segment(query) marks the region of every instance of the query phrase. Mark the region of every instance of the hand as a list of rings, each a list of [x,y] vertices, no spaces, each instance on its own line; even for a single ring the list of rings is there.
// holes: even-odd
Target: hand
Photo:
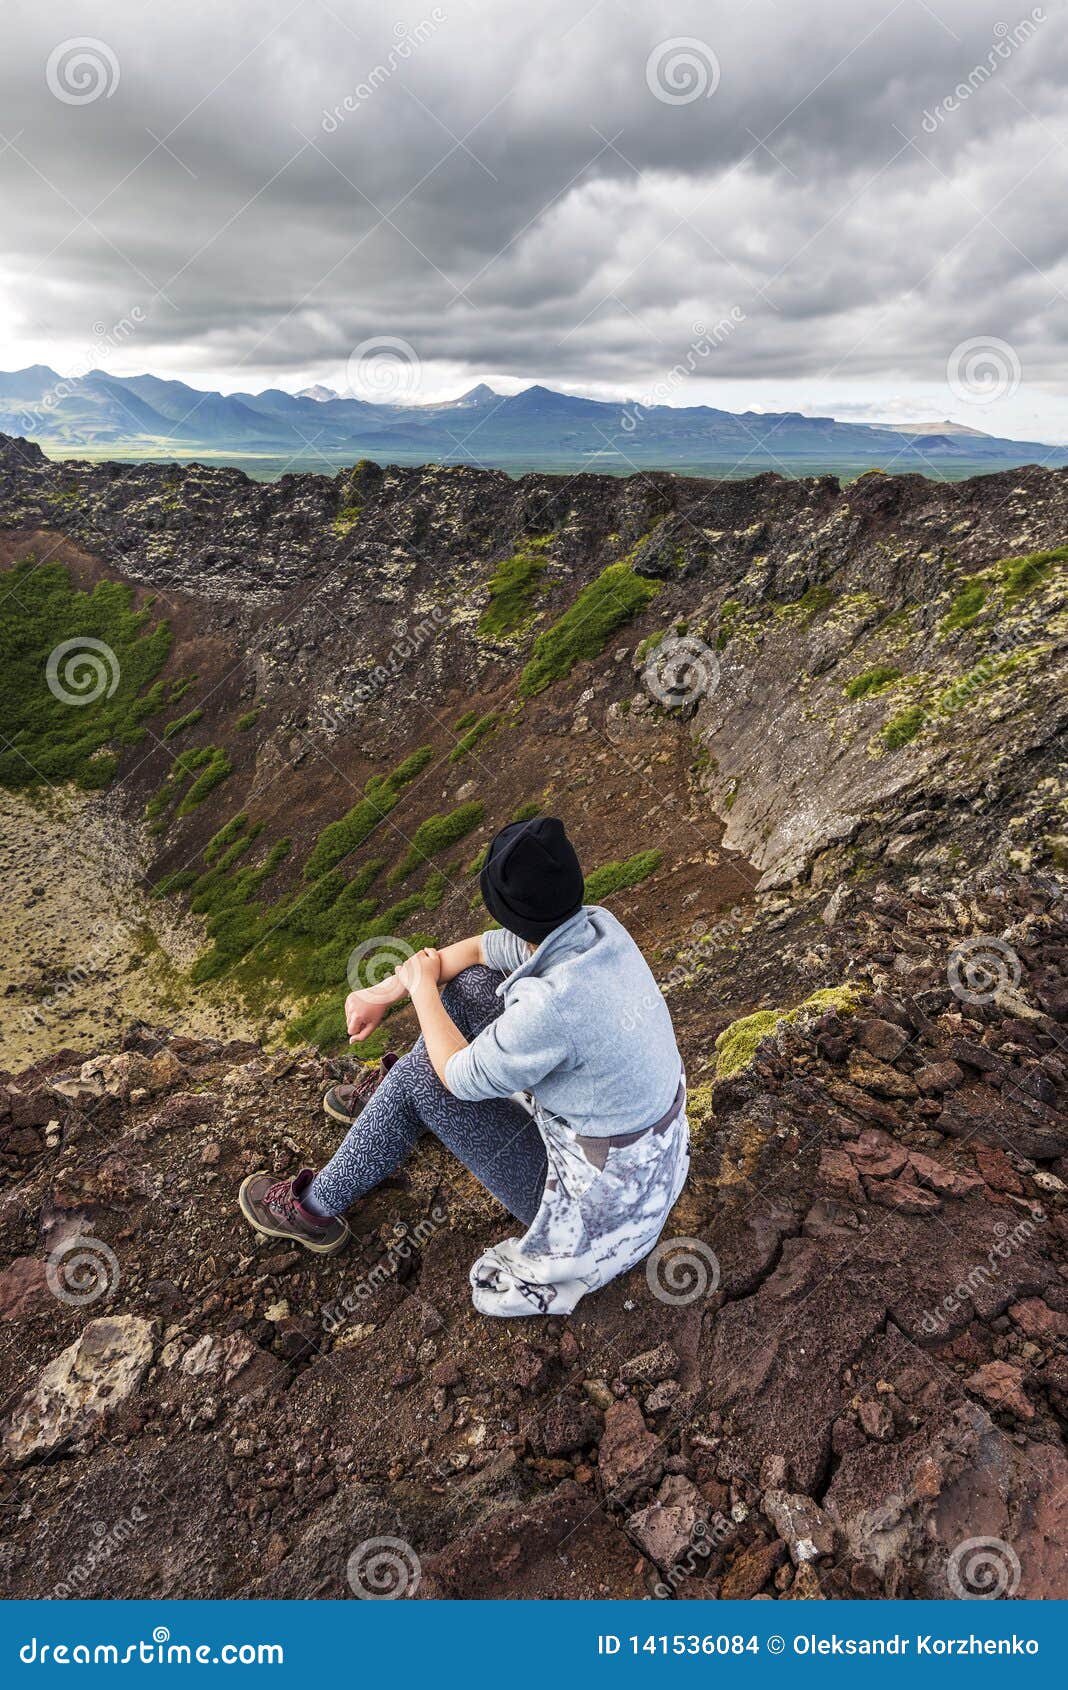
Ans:
[[[441,960],[439,952],[434,947],[426,947],[409,958],[394,970],[395,977],[411,996],[422,987],[436,987],[440,978]]]
[[[352,991],[345,1000],[345,1014],[348,1033],[352,1042],[360,1042],[370,1036],[379,1025],[389,1005],[382,998],[380,989],[368,988]]]

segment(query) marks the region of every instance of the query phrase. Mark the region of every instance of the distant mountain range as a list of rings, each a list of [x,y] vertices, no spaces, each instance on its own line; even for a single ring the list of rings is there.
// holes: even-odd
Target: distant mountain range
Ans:
[[[952,478],[1032,463],[1068,467],[1068,447],[1000,439],[955,423],[862,425],[795,413],[733,413],[718,409],[593,400],[534,386],[507,397],[481,383],[456,400],[419,406],[379,403],[341,396],[320,383],[293,394],[278,389],[225,395],[150,375],[119,377],[97,369],[80,378],[64,378],[45,365],[0,374],[0,432],[35,438],[52,457],[229,461],[268,476],[290,467],[334,467],[363,457],[399,464],[471,462],[508,471],[589,469],[620,473],[651,468],[736,477],[773,469],[785,474],[854,473],[873,467]]]

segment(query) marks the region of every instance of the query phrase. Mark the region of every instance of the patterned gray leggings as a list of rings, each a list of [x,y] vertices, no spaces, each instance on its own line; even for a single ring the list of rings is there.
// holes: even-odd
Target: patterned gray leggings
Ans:
[[[454,1098],[437,1078],[421,1035],[412,1049],[392,1067],[328,1164],[318,1173],[306,1197],[321,1214],[338,1215],[398,1168],[426,1130],[434,1134],[525,1227],[530,1225],[539,1207],[547,1169],[546,1151],[536,1123],[524,1108],[508,1099],[471,1103]],[[442,989],[442,1003],[468,1041],[500,1014],[503,1005],[495,990],[504,976],[482,965],[468,968]]]

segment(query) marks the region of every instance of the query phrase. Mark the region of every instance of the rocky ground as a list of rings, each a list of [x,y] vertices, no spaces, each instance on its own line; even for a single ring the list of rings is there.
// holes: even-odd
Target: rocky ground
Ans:
[[[0,791],[0,872],[4,889],[0,904],[0,950],[4,956],[3,1015],[0,1024],[0,1065],[20,1067],[65,1045],[118,1037],[132,1019],[169,1019],[191,1033],[220,1037],[248,1034],[253,1025],[236,1001],[191,989],[187,976],[189,963],[205,942],[196,922],[145,895],[138,864],[144,849],[132,828],[123,828],[114,808],[69,791],[32,797]]]
[[[53,600],[3,626],[44,641],[25,684],[41,686],[52,642],[78,629],[80,593],[115,580],[169,630],[164,707],[113,740],[114,776],[63,831],[63,793],[7,800],[8,1071],[0,1075],[0,1468],[8,1528],[0,1559],[11,1595],[344,1596],[378,1581],[406,1596],[860,1597],[973,1595],[1064,1596],[1068,1165],[1064,734],[1068,713],[1068,472],[1028,469],[946,487],[915,476],[728,483],[379,468],[253,485],[235,470],[47,463],[33,445],[0,438],[0,566],[52,564]],[[530,805],[563,814],[588,870],[641,867],[604,895],[641,943],[670,1001],[689,1078],[695,1161],[660,1256],[559,1319],[496,1325],[473,1315],[466,1273],[508,1218],[433,1144],[357,1209],[348,1255],[327,1262],[256,1241],[233,1201],[243,1173],[319,1162],[335,1145],[318,1097],[342,1060],[283,1042],[301,1005],[267,972],[242,999],[241,963],[209,1004],[183,976],[201,930],[162,880],[177,874],[204,911],[228,872],[235,921],[257,920],[255,874],[284,838],[291,848],[266,881],[267,927],[330,880],[306,871],[326,829],[415,752],[421,769],[344,868],[330,919],[374,854],[367,932],[449,941],[479,925],[474,864],[488,836]],[[82,934],[147,916],[170,964],[141,935],[84,980]],[[158,807],[181,749],[221,763],[201,801]],[[492,617],[500,580],[533,562],[532,598],[503,634]],[[479,819],[409,871],[412,843],[467,805]],[[68,975],[70,1011],[22,1042],[23,1012],[53,1006]],[[311,983],[335,1004],[346,990],[341,967]],[[103,846],[69,873],[71,839]],[[388,1029],[401,1047],[413,1030],[403,1014]],[[31,709],[15,738],[36,748]]]
[[[747,946],[799,954],[828,942],[853,958],[849,988],[790,1022],[729,1030],[718,1043],[724,1076],[694,1094],[694,1173],[668,1225],[664,1257],[587,1300],[570,1319],[493,1324],[472,1313],[465,1284],[469,1262],[507,1228],[507,1218],[438,1147],[424,1145],[401,1176],[357,1208],[349,1254],[325,1262],[253,1237],[237,1219],[233,1192],[244,1172],[317,1160],[333,1145],[317,1096],[334,1066],[308,1052],[267,1059],[258,1048],[135,1029],[110,1053],[68,1050],[4,1082],[2,1154],[12,1183],[0,1209],[4,1483],[6,1588],[11,1595],[337,1596],[378,1577],[417,1597],[861,1598],[958,1595],[982,1587],[1022,1597],[1062,1596],[1068,1481],[1063,1435],[1068,1396],[1068,928],[1059,884],[1039,873],[960,897],[929,894],[903,878],[873,882],[848,916],[817,895],[789,913],[754,916]],[[713,950],[674,992],[681,1027],[715,1016]]]

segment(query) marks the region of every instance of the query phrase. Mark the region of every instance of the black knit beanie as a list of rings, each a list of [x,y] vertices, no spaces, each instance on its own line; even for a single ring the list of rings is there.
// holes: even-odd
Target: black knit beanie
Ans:
[[[481,895],[489,912],[505,929],[536,945],[578,912],[583,903],[584,878],[579,862],[561,821],[554,817],[540,817],[507,825],[492,840],[480,878]]]

